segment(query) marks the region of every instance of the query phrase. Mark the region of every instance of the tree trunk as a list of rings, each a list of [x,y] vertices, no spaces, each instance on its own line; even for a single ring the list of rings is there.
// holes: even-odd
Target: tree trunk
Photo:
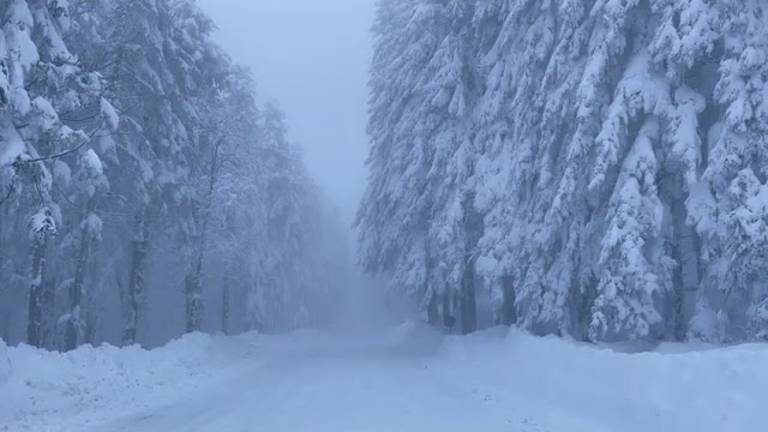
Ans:
[[[429,301],[427,304],[427,319],[429,324],[435,327],[440,327],[439,304],[440,300],[439,297],[431,285],[432,275],[432,267],[433,263],[429,254],[430,246],[428,241],[424,247],[427,251],[427,258],[425,267],[426,273],[424,287],[425,288],[424,292],[426,296],[429,296]]]
[[[439,301],[438,297],[436,293],[432,292],[431,295],[430,300],[427,306],[427,313],[428,323],[433,326],[438,327],[440,324],[440,319],[438,307],[439,307]]]
[[[509,326],[516,324],[517,320],[516,305],[516,294],[514,288],[512,276],[507,276],[501,280],[502,285],[503,301],[499,324]]]
[[[98,318],[94,313],[89,312],[86,317],[86,322],[84,338],[84,343],[94,345],[96,341],[97,334],[96,333],[98,326]]]
[[[6,313],[3,318],[3,322],[2,333],[0,334],[0,338],[1,338],[6,341],[10,341],[10,313]]]
[[[185,283],[186,311],[186,329],[187,333],[200,331],[202,325],[203,305],[201,297],[202,293],[200,281],[202,265],[202,254],[199,254],[196,259],[196,262],[191,273],[186,276]]]
[[[701,277],[700,264],[699,260],[701,252],[700,240],[695,228],[687,224],[688,212],[685,204],[689,194],[685,190],[683,177],[679,173],[675,175],[668,175],[660,185],[662,199],[669,203],[671,216],[672,232],[669,241],[674,245],[671,249],[672,257],[678,262],[673,271],[674,286],[667,300],[669,304],[666,308],[667,338],[678,341],[685,341],[688,336],[690,321],[695,313],[696,294],[698,290]]]
[[[476,303],[475,280],[474,262],[469,258],[463,275],[460,300],[461,312],[461,328],[462,334],[468,334],[477,331],[477,316]]]
[[[442,311],[443,325],[448,329],[449,333],[453,333],[453,329],[456,324],[456,319],[454,315],[451,299],[452,295],[447,291],[442,297],[443,303],[442,307]]]
[[[224,282],[222,293],[222,304],[221,325],[222,333],[226,335],[230,333],[229,323],[230,323],[230,277],[225,275]]]
[[[81,309],[82,297],[84,290],[84,280],[88,261],[90,253],[90,246],[92,239],[89,227],[85,226],[82,229],[79,249],[76,257],[74,278],[73,282],[70,286],[69,292],[70,308],[65,337],[64,350],[69,351],[76,349],[80,344],[81,338],[86,332],[85,325],[85,321],[81,319]],[[92,196],[88,202],[85,215],[86,221],[95,208],[95,200]]]
[[[145,283],[145,275],[146,259],[148,254],[149,238],[149,223],[148,218],[149,210],[146,208],[136,215],[134,230],[134,236],[131,247],[132,251],[132,259],[129,277],[128,291],[129,315],[125,330],[123,336],[123,346],[135,345],[137,339],[137,330],[140,310],[144,299]]]
[[[482,236],[484,229],[484,224],[482,216],[478,213],[474,205],[475,195],[471,192],[467,192],[463,198],[462,205],[464,217],[463,224],[465,238],[464,251],[465,255],[464,268],[459,296],[461,316],[461,329],[463,334],[468,334],[477,330],[477,312],[476,289],[475,285],[476,273],[475,265],[476,257],[474,256],[476,247],[479,240]]]
[[[44,210],[44,216],[38,227],[33,227],[31,255],[32,262],[31,271],[31,281],[28,306],[27,344],[35,347],[42,348],[44,343],[43,326],[44,297],[46,292],[45,285],[46,254],[49,235],[56,231],[52,216],[49,210]]]
[[[201,330],[204,311],[204,305],[202,299],[202,288],[201,281],[203,264],[204,260],[208,228],[210,220],[210,212],[217,179],[219,164],[219,153],[223,140],[219,139],[214,145],[212,149],[208,188],[206,202],[202,214],[201,232],[199,237],[195,259],[191,272],[185,278],[187,333]]]
[[[44,254],[41,249],[45,249],[45,246],[34,246],[32,254],[33,265],[32,276],[33,281],[30,288],[28,307],[27,344],[34,347],[42,348],[42,314],[43,290],[41,277],[45,266],[45,260],[42,255]]]

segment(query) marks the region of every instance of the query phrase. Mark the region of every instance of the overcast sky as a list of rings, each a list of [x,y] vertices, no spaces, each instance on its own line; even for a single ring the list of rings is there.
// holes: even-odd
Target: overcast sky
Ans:
[[[219,28],[214,37],[231,55],[235,62],[248,66],[254,71],[260,96],[276,99],[286,113],[292,139],[304,147],[306,163],[311,174],[334,202],[342,209],[347,221],[351,221],[365,186],[366,175],[364,164],[368,146],[365,133],[367,90],[367,74],[370,57],[370,30],[375,0],[198,0],[201,7],[209,13]]]

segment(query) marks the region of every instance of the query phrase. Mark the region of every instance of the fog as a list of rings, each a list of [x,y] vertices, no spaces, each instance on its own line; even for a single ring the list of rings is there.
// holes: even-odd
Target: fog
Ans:
[[[363,192],[366,178],[364,163],[367,152],[365,128],[367,111],[367,74],[371,52],[370,27],[373,18],[374,0],[336,0],[329,2],[314,0],[199,0],[200,6],[209,13],[219,27],[214,37],[232,57],[234,61],[250,68],[256,79],[260,96],[275,100],[286,113],[291,136],[304,150],[307,167],[311,175],[341,210],[346,224],[351,225],[358,202]]]
[[[115,432],[532,431],[761,431],[768,394],[768,59],[767,1],[373,0],[0,0],[0,431]]]
[[[344,224],[350,228],[348,240],[351,252],[356,249],[355,236],[351,229],[367,177],[365,164],[368,148],[366,132],[368,85],[368,72],[372,50],[371,28],[376,0],[336,0],[329,2],[314,0],[199,0],[199,4],[214,20],[218,28],[213,38],[230,54],[234,62],[250,67],[257,82],[259,96],[276,102],[286,114],[290,137],[301,146],[309,174],[322,189],[331,203],[339,208]],[[344,328],[357,328],[375,326],[400,319],[412,313],[412,305],[387,294],[384,288],[366,276],[355,265],[347,286],[341,289],[347,294],[337,326]],[[350,262],[357,263],[355,254],[350,252]]]
[[[741,341],[748,326],[767,332],[768,295],[743,282],[729,337],[698,325],[725,310],[698,311],[700,302],[722,303],[720,287],[732,288],[729,271],[704,284],[703,267],[717,262],[696,236],[711,237],[735,273],[754,271],[750,259],[761,262],[768,227],[748,225],[757,237],[736,246],[756,251],[747,259],[730,255],[730,241],[742,238],[741,209],[761,222],[761,207],[731,199],[737,169],[752,170],[755,163],[721,166],[727,155],[710,140],[728,120],[729,105],[752,107],[755,101],[731,101],[720,90],[740,88],[763,55],[749,50],[722,58],[723,66],[742,57],[744,71],[726,76],[708,60],[699,70],[667,71],[668,83],[636,81],[658,73],[655,59],[641,75],[632,64],[605,65],[606,78],[581,69],[603,34],[601,25],[577,41],[596,41],[579,48],[568,38],[584,29],[564,30],[562,44],[556,45],[548,24],[514,14],[542,12],[531,5],[511,9],[483,1],[381,1],[376,38],[372,34],[376,0],[161,0],[58,3],[18,0],[0,5],[0,215],[0,336],[32,345],[72,349],[87,340],[159,345],[186,331],[286,331],[329,323],[347,292],[386,294],[359,274],[356,254],[372,272],[386,273],[384,284],[393,295],[410,294],[432,323],[452,329],[460,316],[463,332],[519,320],[537,328],[567,328],[576,339],[646,338],[652,325],[655,338],[696,334]],[[666,118],[655,132],[642,129],[643,148],[635,153],[632,125],[646,122],[624,96],[628,89],[662,88],[644,101],[664,104]],[[598,292],[618,280],[636,281],[636,267],[650,274],[644,307],[624,310],[638,300],[604,293],[618,304],[603,306]],[[360,213],[365,254],[357,254],[352,224],[368,178],[373,192]],[[611,334],[605,315],[628,316],[642,309],[656,312],[634,319],[626,334]],[[223,56],[205,54],[218,44],[235,63],[252,71],[256,88]],[[377,149],[369,177],[366,168],[368,115]],[[690,223],[723,214],[722,226],[704,233]],[[760,195],[764,174],[757,172],[739,199]],[[653,154],[653,176],[633,162],[637,152]],[[690,137],[678,150],[675,141],[648,147],[646,132],[655,138]],[[625,55],[640,62],[663,48],[655,45]],[[683,93],[697,92],[691,113],[681,115]],[[582,296],[576,306],[559,299],[575,289]],[[575,235],[569,221],[591,227],[588,233]],[[732,11],[736,23],[761,14]],[[587,159],[571,160],[585,150],[574,143],[590,143]],[[634,194],[635,180],[647,178],[648,188]],[[656,302],[655,289],[679,290]],[[700,53],[702,59],[726,54],[711,48]],[[378,298],[369,303],[387,309],[391,300]],[[582,125],[582,107],[595,117]],[[368,110],[369,80],[376,99]],[[273,110],[267,102],[273,99],[287,116]],[[636,225],[626,217],[645,214]],[[690,195],[700,182],[702,197]],[[746,128],[732,138],[741,143]],[[710,40],[693,46],[719,46]],[[579,195],[586,188],[600,196]],[[325,192],[318,195],[309,177]],[[761,154],[747,146],[742,154]],[[377,60],[368,74],[373,50]],[[291,142],[304,149],[300,158]],[[630,41],[637,29],[626,29]]]

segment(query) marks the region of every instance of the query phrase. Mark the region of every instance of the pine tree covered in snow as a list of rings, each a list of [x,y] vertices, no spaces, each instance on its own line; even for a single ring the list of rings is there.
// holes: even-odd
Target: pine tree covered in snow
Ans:
[[[364,260],[369,270],[391,273],[394,286],[405,288],[428,307],[437,289],[423,281],[438,274],[436,284],[453,290],[462,265],[457,248],[464,247],[467,292],[488,293],[497,322],[516,323],[534,332],[564,334],[591,340],[644,340],[702,338],[710,340],[742,340],[766,337],[767,286],[763,276],[765,163],[762,149],[766,134],[766,78],[765,5],[758,1],[580,1],[476,0],[465,2],[387,0],[380,2],[372,78],[370,188],[360,213]]]
[[[467,62],[467,32],[463,26],[471,17],[467,3],[462,1],[434,2],[391,1],[382,3],[375,30],[378,44],[373,67],[370,132],[373,145],[370,160],[372,174],[370,188],[361,205],[359,216],[364,261],[369,271],[392,271],[395,277],[393,282],[406,292],[421,298],[434,324],[441,318],[444,322],[453,323],[458,315],[468,318],[461,330],[474,330],[473,306],[462,314],[462,304],[474,302],[474,293],[464,293],[474,285],[465,281],[472,266],[470,229],[465,226],[469,218],[466,203],[470,192],[463,186],[471,176],[473,153],[466,153],[469,125],[465,118],[469,97],[474,91],[474,73]]]

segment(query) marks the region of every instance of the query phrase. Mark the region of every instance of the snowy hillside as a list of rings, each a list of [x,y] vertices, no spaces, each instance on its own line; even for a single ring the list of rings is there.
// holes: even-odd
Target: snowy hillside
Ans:
[[[412,322],[372,337],[305,332],[275,338],[254,334],[231,338],[190,335],[157,350],[84,347],[63,355],[25,347],[0,350],[0,431],[114,432],[215,431],[326,432],[396,431],[575,432],[642,432],[657,431],[694,432],[753,431],[762,421],[768,391],[768,347],[760,344],[695,350],[681,345],[662,346],[659,352],[627,354],[552,338],[541,339],[499,327],[467,337],[443,336]]]

